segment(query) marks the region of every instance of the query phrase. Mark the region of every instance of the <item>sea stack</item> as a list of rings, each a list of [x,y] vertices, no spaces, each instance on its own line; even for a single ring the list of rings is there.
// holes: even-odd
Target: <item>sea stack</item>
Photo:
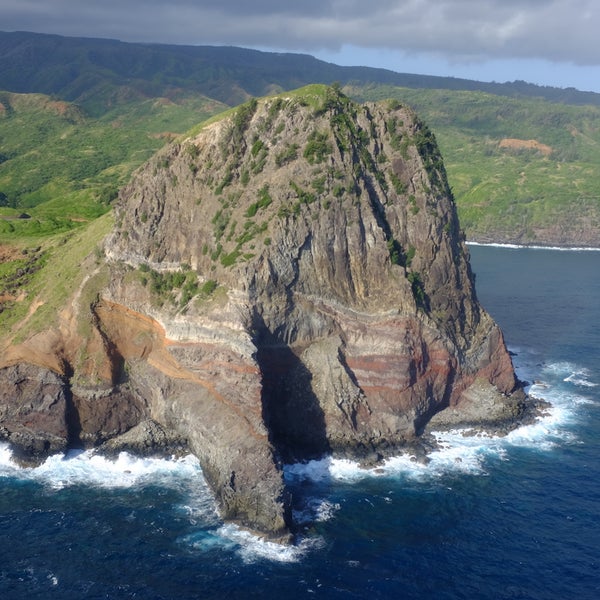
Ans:
[[[26,340],[7,354],[0,377],[15,389],[26,389],[15,371],[17,365],[36,364],[37,388],[45,386],[62,401],[60,427],[40,418],[27,420],[40,426],[28,433],[39,441],[48,427],[49,449],[76,442],[89,446],[154,448],[153,441],[185,443],[197,455],[224,517],[283,541],[293,528],[281,463],[314,458],[329,453],[374,462],[416,441],[433,416],[443,423],[444,410],[459,424],[462,405],[466,422],[499,422],[518,416],[524,398],[498,326],[478,303],[466,248],[435,137],[411,110],[393,101],[360,105],[349,100],[336,87],[312,86],[290,93],[249,102],[200,126],[185,138],[164,148],[140,169],[119,195],[114,229],[104,244],[105,258],[73,298],[73,305],[41,338]],[[4,396],[0,418],[6,437],[17,445],[28,425]],[[38,359],[43,338],[54,360]],[[53,378],[39,373],[40,366],[55,374]]]

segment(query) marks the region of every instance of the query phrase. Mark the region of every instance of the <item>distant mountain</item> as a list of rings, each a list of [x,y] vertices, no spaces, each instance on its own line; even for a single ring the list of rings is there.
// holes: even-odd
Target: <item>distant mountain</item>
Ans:
[[[344,67],[322,61],[308,55],[264,52],[234,47],[194,46],[130,43],[107,39],[75,38],[24,32],[0,32],[0,90],[25,93],[35,92],[55,95],[82,105],[93,114],[99,114],[120,100],[138,97],[180,97],[196,92],[230,105],[236,105],[251,96],[260,96],[313,83],[372,83],[419,89],[436,89],[482,91],[502,96],[543,98],[555,102],[600,105],[600,94],[531,84],[521,81],[510,83],[488,83],[455,78],[398,73],[389,70],[366,67]]]

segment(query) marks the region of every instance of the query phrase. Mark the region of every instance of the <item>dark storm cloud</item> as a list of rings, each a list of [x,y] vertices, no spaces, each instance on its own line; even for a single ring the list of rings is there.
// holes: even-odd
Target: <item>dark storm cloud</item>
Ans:
[[[16,0],[2,0],[0,6],[0,27],[4,30],[27,30],[86,36],[109,37],[132,41],[146,41],[188,44],[226,44],[308,52],[338,48],[345,45],[402,50],[408,52],[438,54],[457,61],[497,58],[534,58],[594,65],[600,64],[600,46],[597,42],[597,33],[600,28],[600,3],[594,0],[299,0],[292,2],[281,0]]]

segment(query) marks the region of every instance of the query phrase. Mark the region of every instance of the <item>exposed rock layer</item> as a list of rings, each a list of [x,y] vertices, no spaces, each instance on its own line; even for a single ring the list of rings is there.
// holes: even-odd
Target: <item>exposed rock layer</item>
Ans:
[[[198,457],[225,516],[282,539],[290,529],[290,509],[279,461],[305,459],[331,452],[360,457],[382,457],[417,439],[432,416],[448,407],[456,423],[464,403],[466,421],[486,419],[472,407],[485,397],[490,421],[516,416],[523,399],[499,328],[477,302],[468,260],[440,155],[432,135],[409,110],[391,103],[357,106],[333,90],[314,88],[299,94],[250,102],[180,143],[169,146],[140,169],[120,197],[115,230],[105,245],[110,277],[90,307],[75,306],[53,333],[53,359],[41,360],[40,337],[8,352],[0,376],[5,390],[0,417],[11,442],[27,427],[48,441],[48,452],[76,443],[142,450],[185,442]],[[38,367],[22,366],[28,356],[60,373],[62,378]],[[75,324],[83,318],[93,325],[86,335]],[[26,405],[34,394],[43,397],[39,408]]]

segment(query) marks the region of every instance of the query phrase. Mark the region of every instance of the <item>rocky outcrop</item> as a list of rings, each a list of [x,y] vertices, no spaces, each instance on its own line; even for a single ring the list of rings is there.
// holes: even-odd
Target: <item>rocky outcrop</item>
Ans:
[[[20,364],[3,369],[0,373],[1,380],[0,391],[0,436],[8,440],[17,451],[17,459],[28,464],[54,453],[65,451],[69,441],[69,432],[68,415],[69,403],[64,380],[52,371],[30,364]]]
[[[63,324],[60,335],[81,341],[62,345],[61,363],[72,414],[64,439],[111,449],[166,447],[166,439],[185,444],[198,456],[225,517],[284,540],[291,528],[290,507],[281,472],[281,461],[306,459],[330,453],[377,460],[416,440],[434,415],[447,410],[456,424],[464,406],[465,421],[473,421],[473,404],[487,405],[477,420],[514,419],[524,400],[499,328],[479,305],[452,197],[434,137],[412,112],[394,102],[356,106],[336,90],[315,86],[292,94],[250,102],[159,153],[137,172],[119,197],[115,229],[105,244],[107,277],[95,294],[79,294],[94,301],[71,314],[92,324],[87,334]],[[27,341],[12,355],[14,364],[27,356]]]

